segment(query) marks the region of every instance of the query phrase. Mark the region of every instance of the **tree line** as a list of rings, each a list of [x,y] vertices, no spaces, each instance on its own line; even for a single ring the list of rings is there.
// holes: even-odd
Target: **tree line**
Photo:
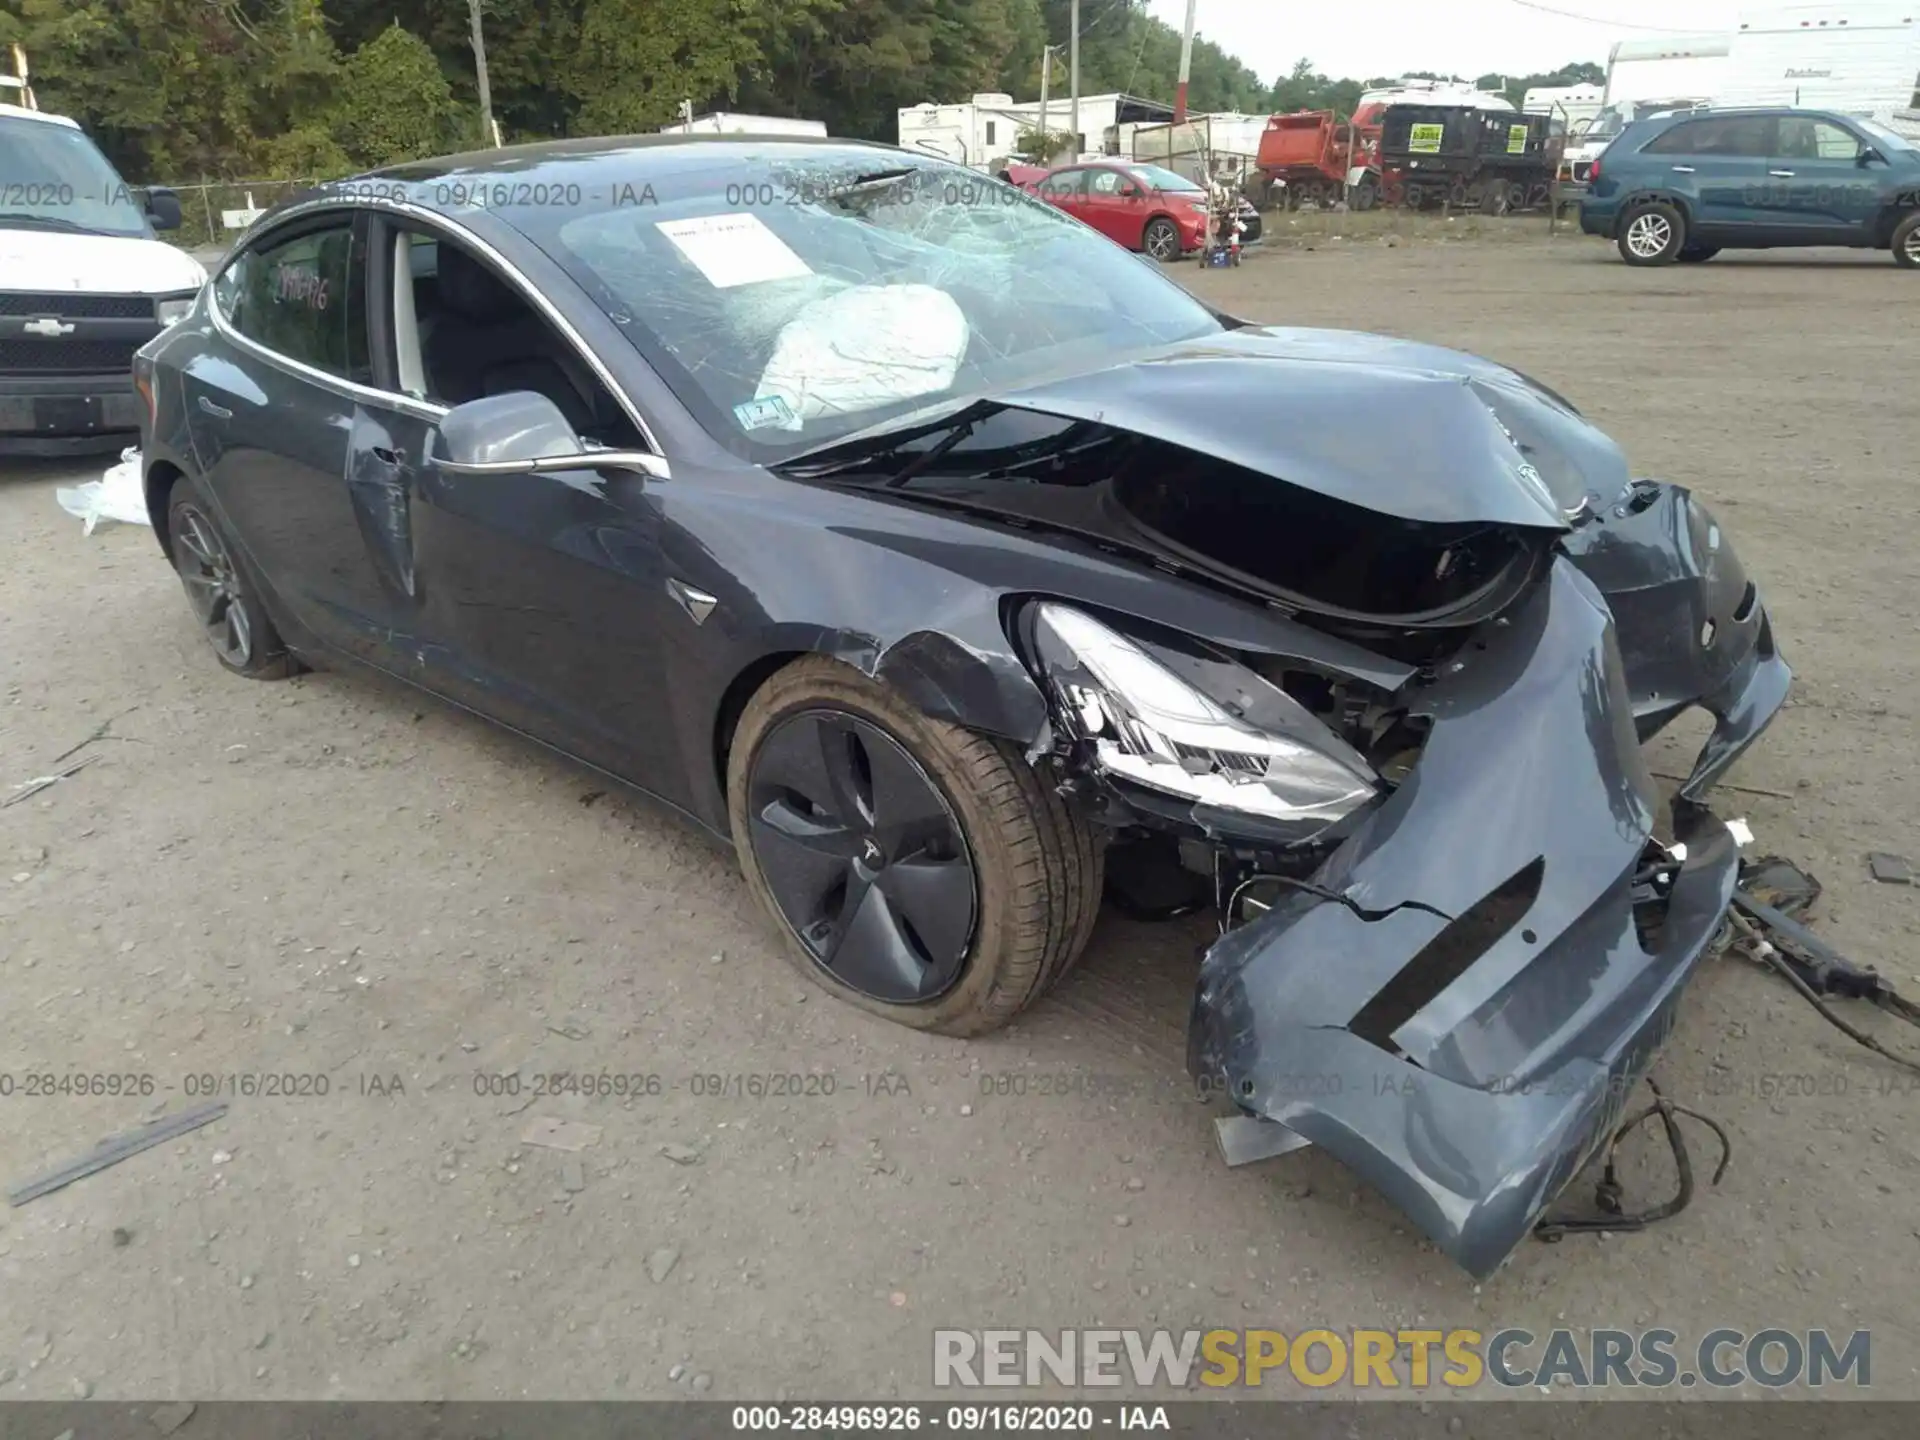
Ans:
[[[0,43],[25,46],[41,106],[79,118],[125,174],[140,181],[341,175],[395,161],[491,143],[481,125],[467,0],[0,0]],[[1044,48],[1067,40],[1070,0],[483,0],[484,30],[493,114],[507,141],[651,130],[674,120],[682,105],[821,119],[835,135],[894,141],[899,107],[999,90],[1026,99],[1038,94]],[[1081,0],[1081,92],[1119,91],[1171,101],[1178,73],[1180,33],[1145,12],[1145,0]],[[1193,47],[1190,102],[1195,111],[1351,108],[1362,82],[1327,79],[1305,62],[1271,83],[1203,37]],[[1064,53],[1054,58],[1053,94],[1066,95]]]

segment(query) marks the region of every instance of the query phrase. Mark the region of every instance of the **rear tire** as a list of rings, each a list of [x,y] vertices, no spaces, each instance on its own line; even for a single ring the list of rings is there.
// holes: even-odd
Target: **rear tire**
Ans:
[[[1351,206],[1355,212],[1365,212],[1373,209],[1380,195],[1376,182],[1370,177],[1364,179],[1353,188]]]
[[[1920,268],[1920,211],[1907,216],[1895,227],[1891,239],[1891,250],[1896,263],[1907,268]]]
[[[741,718],[727,762],[730,824],[749,888],[782,931],[790,961],[815,984],[867,1011],[913,1028],[958,1036],[980,1035],[1006,1025],[1066,972],[1088,943],[1102,892],[1103,859],[1089,827],[1013,746],[922,713],[889,687],[828,656],[809,656],[776,673],[752,699]],[[956,883],[964,866],[973,889],[963,908]]]
[[[239,565],[202,489],[190,476],[182,475],[175,482],[167,500],[168,532],[175,568],[203,634],[224,669],[258,681],[285,679],[302,668],[286,649],[244,569]]]
[[[1675,263],[1686,246],[1686,221],[1677,207],[1665,201],[1643,201],[1630,206],[1621,218],[1616,246],[1626,263],[1637,266],[1654,266]]]
[[[1680,252],[1678,259],[1680,263],[1702,263],[1715,257],[1721,251],[1719,246],[1689,246]]]

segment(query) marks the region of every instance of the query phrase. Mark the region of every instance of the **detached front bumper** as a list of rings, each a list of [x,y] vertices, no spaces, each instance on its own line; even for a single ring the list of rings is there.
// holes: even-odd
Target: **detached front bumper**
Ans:
[[[1229,1095],[1241,1109],[1329,1151],[1382,1191],[1467,1271],[1484,1277],[1505,1259],[1606,1138],[1672,1027],[1679,997],[1730,906],[1739,864],[1729,830],[1689,797],[1675,803],[1675,839],[1687,847],[1683,865],[1660,900],[1634,885],[1654,831],[1655,788],[1639,751],[1652,683],[1623,659],[1624,641],[1646,646],[1577,557],[1557,561],[1547,584],[1479,635],[1415,701],[1433,725],[1414,774],[1355,830],[1312,879],[1323,895],[1292,891],[1267,915],[1224,936],[1205,957],[1192,1017],[1188,1064],[1198,1080]],[[1736,628],[1716,635],[1698,672],[1714,686],[1693,695],[1721,718],[1690,784],[1703,789],[1766,726],[1788,683],[1756,596]],[[1608,536],[1628,545],[1658,523],[1694,525],[1682,491],[1663,493]],[[1713,566],[1691,577],[1692,594],[1708,605],[1716,584]],[[1641,578],[1685,566],[1642,552]],[[1622,549],[1615,579],[1632,571]]]

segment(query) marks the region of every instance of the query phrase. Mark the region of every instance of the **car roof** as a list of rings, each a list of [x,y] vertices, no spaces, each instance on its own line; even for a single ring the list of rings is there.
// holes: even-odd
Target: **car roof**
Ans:
[[[470,151],[389,165],[354,178],[397,180],[415,184],[455,178],[504,179],[548,184],[576,180],[583,170],[597,163],[616,162],[635,178],[668,173],[695,155],[707,162],[764,156],[770,148],[806,152],[819,158],[912,154],[895,146],[850,139],[789,134],[646,134],[565,139]],[[940,159],[921,152],[917,158]]]

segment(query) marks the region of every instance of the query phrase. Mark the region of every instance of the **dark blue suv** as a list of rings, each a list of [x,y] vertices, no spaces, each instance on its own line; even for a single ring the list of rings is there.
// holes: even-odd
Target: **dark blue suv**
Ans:
[[[1829,112],[1784,107],[1682,112],[1632,123],[1597,160],[1581,213],[1582,230],[1615,239],[1623,259],[1633,266],[1705,261],[1726,247],[1829,246],[1890,249],[1900,265],[1920,268],[1920,147],[1875,122]]]

